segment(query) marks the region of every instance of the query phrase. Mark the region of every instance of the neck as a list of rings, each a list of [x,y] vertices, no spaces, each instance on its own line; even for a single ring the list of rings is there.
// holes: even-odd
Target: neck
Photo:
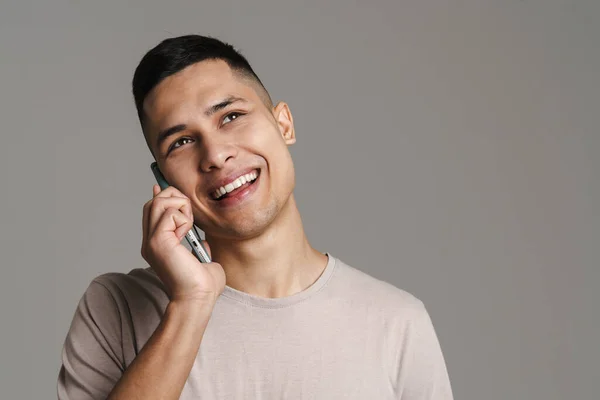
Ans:
[[[227,285],[235,289],[257,296],[271,298],[284,297],[300,292],[314,283],[322,273],[327,263],[327,256],[312,248],[306,237],[298,209],[292,194],[287,203],[276,218],[265,231],[258,235],[249,239],[239,240],[233,240],[207,236],[207,241],[210,246],[213,260],[221,264],[225,271]]]

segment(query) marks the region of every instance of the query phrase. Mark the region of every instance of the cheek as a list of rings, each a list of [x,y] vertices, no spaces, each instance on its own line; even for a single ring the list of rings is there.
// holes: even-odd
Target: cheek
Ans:
[[[264,158],[269,165],[274,163],[276,167],[285,159],[285,154],[287,152],[287,147],[277,127],[270,123],[269,122],[251,124],[246,131],[244,141],[248,145],[248,149],[252,152]]]
[[[277,143],[282,140],[279,131],[276,126],[265,122],[261,123],[257,122],[248,127],[247,132],[248,136],[248,140],[259,149],[268,149],[279,144]]]
[[[177,176],[176,181],[170,182],[174,186],[180,190],[183,194],[190,198],[194,197],[199,184],[198,177],[195,166],[198,160],[197,160],[192,156],[188,156],[187,158],[179,157],[176,161],[172,163],[172,168],[177,171]]]
[[[247,145],[247,150],[251,153],[262,158],[267,165],[271,190],[278,192],[280,196],[284,196],[293,190],[295,177],[293,164],[290,152],[277,126],[269,121],[262,123],[255,123],[247,127],[244,134],[245,136],[244,141]]]
[[[272,177],[274,189],[283,194],[281,195],[288,195],[293,189],[295,185],[295,175],[293,162],[288,147],[280,136],[279,138],[274,139],[270,144],[271,145],[268,159],[270,175]]]

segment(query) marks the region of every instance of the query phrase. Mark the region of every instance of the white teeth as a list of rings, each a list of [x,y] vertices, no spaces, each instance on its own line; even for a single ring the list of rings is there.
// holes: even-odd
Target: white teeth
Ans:
[[[218,199],[224,195],[243,185],[248,182],[250,182],[256,179],[259,173],[253,171],[253,172],[247,174],[237,178],[236,180],[226,185],[221,187],[214,192],[214,197]]]

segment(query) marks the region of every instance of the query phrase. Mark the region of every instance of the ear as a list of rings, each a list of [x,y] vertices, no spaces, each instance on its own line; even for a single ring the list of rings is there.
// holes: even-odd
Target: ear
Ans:
[[[294,144],[296,141],[295,132],[292,115],[288,105],[284,102],[279,102],[273,109],[273,113],[278,125],[281,134],[287,146]]]

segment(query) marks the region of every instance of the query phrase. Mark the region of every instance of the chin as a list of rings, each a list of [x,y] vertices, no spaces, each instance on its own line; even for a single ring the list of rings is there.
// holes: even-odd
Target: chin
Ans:
[[[224,238],[228,238],[233,240],[238,239],[248,239],[259,235],[267,230],[267,229],[275,219],[280,210],[274,203],[269,207],[265,208],[238,216],[235,221],[233,221],[218,228],[219,232],[214,235],[210,235]]]

